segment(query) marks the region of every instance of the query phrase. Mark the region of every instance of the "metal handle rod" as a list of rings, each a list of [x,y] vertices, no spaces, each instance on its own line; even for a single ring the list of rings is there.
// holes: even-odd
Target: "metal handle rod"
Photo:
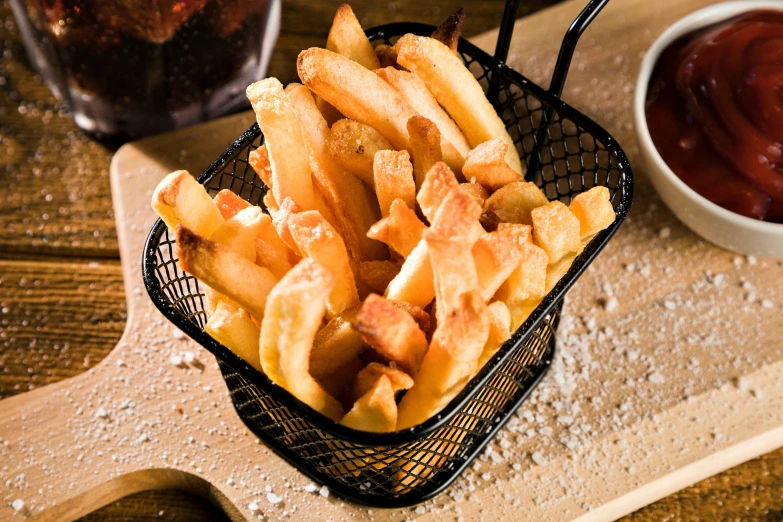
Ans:
[[[512,37],[520,0],[507,0],[505,7],[504,12],[499,31],[494,57],[499,60],[505,62],[507,58]]]

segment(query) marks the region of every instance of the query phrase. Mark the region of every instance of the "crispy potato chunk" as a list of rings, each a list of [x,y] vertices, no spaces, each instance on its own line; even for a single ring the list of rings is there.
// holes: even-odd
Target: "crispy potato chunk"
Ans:
[[[567,254],[579,250],[581,246],[579,233],[580,229],[580,222],[572,212],[561,201],[553,201],[545,205],[534,209],[531,213],[533,228],[533,237],[535,244],[542,248],[548,255],[550,264],[554,264]]]
[[[379,60],[380,68],[392,67],[397,68],[399,67],[396,60],[397,54],[395,49],[391,46],[384,44],[380,44],[375,47],[375,52],[376,56]]]
[[[391,261],[374,261],[362,262],[359,266],[359,277],[373,290],[379,293],[383,293],[387,288],[389,283],[400,272],[400,265]]]
[[[368,232],[368,236],[386,244],[404,258],[408,257],[421,239],[427,227],[421,221],[413,210],[399,198],[391,203],[388,215],[372,226]]]
[[[367,344],[385,359],[396,364],[409,374],[415,375],[427,350],[428,346],[426,338],[416,322],[410,315],[386,299],[372,293],[363,303],[354,324],[355,329],[360,333]]]
[[[235,215],[240,211],[251,206],[249,202],[246,201],[232,191],[227,189],[223,189],[215,196],[213,200],[219,211],[224,219],[229,219]]]
[[[390,367],[380,363],[375,362],[371,362],[358,373],[355,380],[353,390],[356,397],[360,397],[369,391],[380,377],[385,376],[389,378],[394,393],[404,390],[410,389],[413,385],[414,381],[408,374],[398,369]]]
[[[247,207],[225,221],[215,230],[210,239],[224,246],[230,250],[253,262],[256,260],[255,239],[260,233],[264,225],[263,218],[265,215],[259,207]]]
[[[225,221],[218,208],[203,186],[196,181],[187,171],[181,170],[170,173],[162,180],[153,192],[151,205],[154,210],[172,232],[176,231],[177,225],[182,225],[205,237],[209,237]]]
[[[533,209],[546,205],[548,201],[545,195],[533,182],[518,181],[509,184],[496,191],[485,201],[484,212],[494,214],[499,220],[503,222],[532,225],[531,213]]]
[[[270,271],[257,265],[216,242],[203,237],[180,224],[177,229],[177,254],[181,268],[213,289],[233,300],[260,321],[263,317],[268,295],[278,281]]]
[[[413,175],[413,167],[410,161],[410,157],[408,151],[388,151],[384,150],[375,153],[373,165],[375,191],[378,199],[382,216],[388,216],[393,200],[401,199],[409,208],[414,208],[415,202],[416,188]]]
[[[329,144],[332,138],[332,133],[315,105],[312,95],[307,88],[299,84],[289,84],[285,91],[302,125],[303,133],[311,154],[312,177],[316,193],[323,196],[323,205],[319,205],[318,197],[316,197],[317,208],[340,233],[352,258],[357,261],[386,258],[386,250],[379,242],[371,240],[366,234],[371,225],[380,217],[374,196],[362,182],[353,175],[345,172],[341,165],[329,154]]]
[[[339,423],[351,428],[368,432],[382,433],[394,431],[397,423],[397,405],[395,401],[395,393],[390,379],[385,375],[381,375],[370,390],[369,390],[356,401],[351,409]]]
[[[510,307],[512,303],[518,303],[534,299],[542,299],[546,292],[546,288],[548,257],[542,249],[530,243],[525,243],[522,247],[522,255],[520,263],[514,270],[498,292],[496,297],[504,302]]]
[[[343,409],[339,402],[326,392],[309,373],[309,360],[314,338],[320,326],[326,307],[326,302],[335,283],[330,272],[311,259],[304,259],[274,287],[267,300],[267,311],[262,322],[260,342],[260,358],[264,373],[275,383],[284,388],[296,397],[327,417],[336,421],[343,417]]]
[[[469,152],[470,147],[463,133],[440,105],[421,79],[412,73],[394,68],[385,68],[374,71],[395,89],[410,105],[417,113],[435,123],[443,138],[453,146],[453,150],[447,147],[443,151],[444,155],[453,154],[455,162],[464,161],[464,157]],[[447,159],[447,163],[452,164]]]
[[[382,150],[393,150],[392,145],[376,130],[368,125],[349,119],[340,119],[333,124],[331,130],[331,137],[328,145],[330,154],[347,170],[360,178],[370,187],[374,187],[373,163],[375,154]]]
[[[444,198],[450,193],[453,188],[459,187],[456,177],[449,167],[444,162],[437,162],[427,173],[425,179],[416,196],[417,201],[424,215],[430,223],[434,220],[435,214]]]
[[[513,234],[521,242],[532,243],[532,226],[528,225],[501,222],[497,224],[496,230]]]
[[[589,237],[603,230],[612,224],[616,217],[615,212],[610,200],[610,196],[608,188],[601,186],[596,186],[576,196],[568,207],[580,222],[580,237],[583,238]]]
[[[321,266],[330,271],[334,280],[334,286],[327,300],[327,307],[330,318],[337,315],[359,303],[359,298],[345,245],[341,237],[317,211],[308,211],[291,215],[288,220],[288,226],[292,237],[298,246],[303,255],[313,259]]]
[[[522,179],[520,174],[507,165],[506,160],[509,145],[502,137],[498,137],[478,145],[468,153],[462,171],[465,178],[472,181],[474,180],[484,186],[491,191],[497,190],[508,184]]]
[[[415,186],[417,190],[421,188],[427,173],[431,167],[442,160],[442,154],[440,146],[440,133],[437,127],[433,122],[422,116],[414,116],[409,120],[407,125],[410,136],[411,149],[413,154],[413,169],[415,176]]]
[[[504,229],[485,234],[476,241],[472,248],[472,253],[478,276],[478,282],[482,297],[485,301],[489,301],[496,292],[520,263],[524,252],[525,241],[515,233],[514,229]]]
[[[551,264],[547,267],[546,280],[546,292],[551,291],[554,287],[567,272],[570,268],[579,252],[578,251],[565,254],[560,260],[555,263]]]
[[[281,202],[287,197],[291,198],[301,207],[306,210],[314,209],[313,191],[308,149],[305,143],[299,121],[284,92],[282,84],[275,78],[269,78],[251,84],[247,89],[247,96],[251,103],[259,126],[264,135],[272,172],[272,190],[276,201]]]
[[[221,301],[217,303],[215,312],[211,315],[204,328],[205,332],[229,349],[256,369],[262,371],[259,353],[259,330],[252,320],[250,315],[244,310]]]
[[[338,8],[328,35],[326,47],[330,51],[338,53],[354,61],[371,70],[377,69],[380,65],[374,50],[359,22],[351,8],[348,4],[341,4]]]
[[[458,43],[461,35],[466,14],[464,8],[462,8],[453,13],[430,35],[435,39],[441,42],[449,48],[452,52],[457,53]]]
[[[460,189],[471,196],[477,203],[483,207],[489,195],[482,185],[478,183],[466,182],[468,183],[460,183],[459,185]]]
[[[521,174],[522,166],[514,144],[503,122],[487,99],[480,84],[464,64],[447,46],[435,39],[408,34],[400,39],[395,46],[398,52],[398,63],[422,79],[429,90],[438,102],[454,120],[465,135],[470,146],[474,147],[496,137],[502,137],[510,145],[506,161],[511,168]]]
[[[312,376],[320,381],[326,379],[361,354],[367,347],[360,334],[353,328],[352,324],[359,310],[358,305],[333,318],[316,334],[311,353],[309,370]]]
[[[488,338],[478,362],[476,372],[480,371],[495,354],[500,348],[511,336],[511,315],[509,310],[503,301],[495,301],[487,306],[487,314],[489,321],[489,333]]]
[[[251,167],[261,179],[266,186],[271,188],[273,183],[272,174],[272,169],[266,144],[263,144],[251,152],[248,156],[248,162]]]

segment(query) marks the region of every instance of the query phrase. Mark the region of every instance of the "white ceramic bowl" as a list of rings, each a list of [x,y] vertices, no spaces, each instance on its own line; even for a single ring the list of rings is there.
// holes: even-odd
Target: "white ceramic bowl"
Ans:
[[[783,258],[783,224],[770,223],[739,215],[712,203],[689,187],[667,166],[654,146],[648,128],[645,113],[645,101],[651,73],[660,55],[668,45],[678,38],[697,29],[731,18],[748,11],[763,9],[783,10],[783,3],[779,0],[745,0],[717,4],[694,12],[669,27],[653,44],[646,54],[642,64],[636,86],[634,102],[634,117],[639,146],[653,184],[663,200],[676,216],[695,232],[716,245],[742,254],[768,257]]]

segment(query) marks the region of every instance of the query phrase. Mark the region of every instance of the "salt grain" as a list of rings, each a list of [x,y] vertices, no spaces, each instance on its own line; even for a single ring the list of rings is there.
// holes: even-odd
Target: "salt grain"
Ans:
[[[266,496],[266,497],[268,501],[269,502],[274,505],[279,504],[283,499],[279,496],[272,492],[268,492]]]
[[[13,501],[11,505],[15,512],[16,510],[17,512],[22,510],[24,506],[24,503],[22,499],[17,499]]]
[[[542,453],[538,452],[534,452],[531,456],[532,459],[535,464],[541,466],[545,465],[547,462],[547,460]]]
[[[305,491],[311,493],[315,492],[318,488],[317,485],[311,483],[311,484],[306,485],[304,488]]]
[[[259,510],[259,506],[255,501],[248,503],[248,510],[252,513],[250,514],[254,513]]]
[[[603,306],[606,311],[610,313],[616,311],[619,306],[618,298],[614,297],[607,298],[603,302]]]
[[[319,495],[322,497],[327,498],[329,497],[330,492],[327,486],[322,486],[319,491]]]
[[[671,231],[669,227],[664,227],[659,230],[658,236],[662,239],[665,239],[670,237],[671,233]]]

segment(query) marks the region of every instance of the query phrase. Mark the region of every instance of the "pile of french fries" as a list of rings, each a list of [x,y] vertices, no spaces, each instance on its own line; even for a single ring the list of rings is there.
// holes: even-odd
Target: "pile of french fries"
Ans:
[[[165,177],[153,195],[152,206],[175,235],[180,266],[205,285],[207,332],[276,383],[325,416],[344,425],[369,432],[389,432],[414,426],[437,414],[502,346],[565,272],[590,238],[615,220],[607,188],[597,186],[575,197],[569,206],[548,199],[535,184],[524,181],[522,165],[513,142],[478,82],[456,53],[463,13],[456,13],[430,37],[406,34],[393,46],[372,47],[349,5],[338,8],[325,48],[309,48],[300,54],[296,65],[301,82],[284,86],[274,77],[254,83],[246,89],[265,142],[250,155],[250,164],[269,189],[263,201],[268,214],[225,189],[213,198],[184,170]]]

